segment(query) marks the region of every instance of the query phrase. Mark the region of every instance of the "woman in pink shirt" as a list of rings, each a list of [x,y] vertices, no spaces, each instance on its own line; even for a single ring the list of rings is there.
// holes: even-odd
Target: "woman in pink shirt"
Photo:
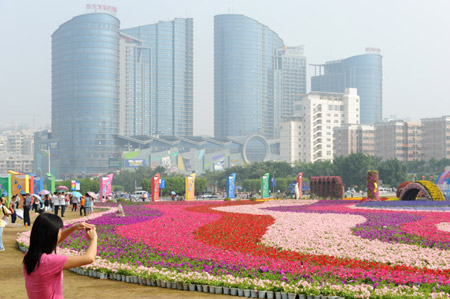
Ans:
[[[29,249],[25,255],[23,261],[23,270],[25,278],[25,284],[27,292],[29,298],[39,298],[43,299],[50,298],[63,298],[62,286],[63,284],[63,269],[69,269],[92,263],[95,259],[97,251],[97,238],[96,229],[94,225],[83,223],[76,224],[62,231],[63,223],[60,217],[53,214],[45,213],[37,217],[33,225],[31,232]],[[74,231],[86,229],[86,237],[90,240],[90,244],[84,255],[76,256],[61,256],[56,254],[56,247],[60,243]]]

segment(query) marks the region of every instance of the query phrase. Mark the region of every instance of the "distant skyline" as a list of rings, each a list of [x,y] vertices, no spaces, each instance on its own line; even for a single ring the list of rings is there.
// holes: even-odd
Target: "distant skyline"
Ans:
[[[194,21],[194,135],[213,135],[214,72],[213,15],[231,13],[242,14],[258,21],[276,32],[288,46],[304,45],[308,64],[319,64],[365,53],[365,47],[380,48],[383,56],[383,117],[395,116],[417,122],[422,118],[437,117],[450,114],[450,105],[446,104],[448,95],[447,87],[450,76],[450,44],[447,31],[450,26],[450,20],[447,16],[450,6],[450,1],[369,1],[294,1],[214,0],[196,0],[152,2],[142,1],[63,1],[52,0],[30,1],[1,0],[0,5],[0,25],[3,41],[0,50],[0,101],[2,114],[1,123],[28,123],[37,127],[51,122],[51,35],[63,23],[78,15],[86,13],[86,4],[103,4],[117,7],[117,16],[121,22],[121,28],[128,28],[181,17],[192,17]],[[315,69],[308,66],[308,92],[310,88],[310,78]]]

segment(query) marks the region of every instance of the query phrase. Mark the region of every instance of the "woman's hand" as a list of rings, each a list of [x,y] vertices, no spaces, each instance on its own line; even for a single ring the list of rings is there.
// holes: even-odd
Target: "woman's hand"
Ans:
[[[83,222],[79,223],[78,223],[74,225],[74,229],[77,230],[84,230],[95,229],[95,225],[90,224]]]
[[[87,228],[86,231],[86,236],[90,241],[95,240],[97,239],[97,235],[95,226],[92,227],[94,228]]]

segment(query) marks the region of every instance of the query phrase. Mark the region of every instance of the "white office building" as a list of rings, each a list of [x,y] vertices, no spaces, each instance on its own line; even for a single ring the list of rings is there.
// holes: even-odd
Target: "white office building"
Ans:
[[[292,163],[296,161],[307,162],[312,162],[328,160],[333,160],[333,132],[334,128],[342,126],[345,124],[360,124],[360,99],[355,88],[347,88],[344,93],[314,92],[310,92],[299,101],[295,106],[296,115],[282,123],[280,135],[280,154],[282,160]]]

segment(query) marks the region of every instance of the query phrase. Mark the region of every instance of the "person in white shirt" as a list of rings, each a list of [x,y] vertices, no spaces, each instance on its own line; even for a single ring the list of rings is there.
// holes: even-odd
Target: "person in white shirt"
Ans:
[[[52,197],[53,207],[55,216],[56,215],[58,215],[58,213],[60,206],[60,199],[56,191]]]

